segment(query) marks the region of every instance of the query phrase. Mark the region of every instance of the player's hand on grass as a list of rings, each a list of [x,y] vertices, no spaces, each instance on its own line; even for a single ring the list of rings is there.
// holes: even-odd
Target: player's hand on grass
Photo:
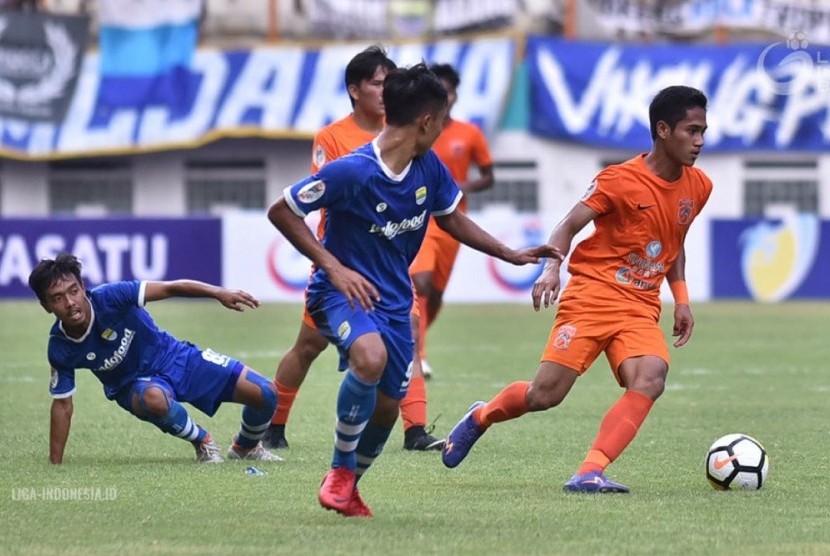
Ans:
[[[673,345],[677,348],[681,347],[687,343],[691,337],[694,324],[694,320],[690,308],[688,304],[676,304],[674,311],[674,319],[673,336],[678,338]]]
[[[546,264],[541,276],[535,282],[532,291],[533,306],[535,311],[539,311],[542,305],[546,308],[552,305],[559,295],[561,284],[559,271],[560,267],[561,259],[557,259]]]
[[[380,301],[380,296],[374,285],[359,273],[344,266],[340,265],[338,269],[328,271],[331,282],[340,292],[344,294],[349,302],[353,309],[356,301],[367,312],[373,310],[375,302]]]
[[[222,288],[216,293],[216,299],[226,308],[241,312],[246,307],[253,309],[260,307],[260,301],[247,292],[242,290],[230,290]]]

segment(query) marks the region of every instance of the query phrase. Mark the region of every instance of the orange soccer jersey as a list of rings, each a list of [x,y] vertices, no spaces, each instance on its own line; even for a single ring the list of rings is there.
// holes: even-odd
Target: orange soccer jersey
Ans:
[[[667,182],[652,172],[641,155],[621,164],[608,167],[599,174],[581,201],[597,213],[594,233],[576,246],[571,256],[568,270],[572,276],[562,296],[554,325],[542,360],[555,361],[581,372],[587,369],[599,353],[605,350],[615,372],[625,358],[642,355],[657,355],[668,361],[668,353],[663,335],[658,325],[660,312],[660,285],[681,252],[690,225],[707,201],[712,189],[712,182],[702,171],[692,167],[684,167],[681,177],[673,182]]]
[[[492,165],[492,158],[484,135],[480,129],[473,124],[456,120],[452,120],[437,139],[432,148],[439,158],[447,167],[455,181],[460,183],[466,181],[471,163],[475,162],[479,168]],[[437,225],[433,218],[430,218],[425,239],[410,269],[411,274],[422,272],[433,272],[435,287],[441,291],[445,290],[449,280],[451,271],[460,246],[455,239]],[[459,210],[466,212],[467,202],[466,197],[459,204]]]

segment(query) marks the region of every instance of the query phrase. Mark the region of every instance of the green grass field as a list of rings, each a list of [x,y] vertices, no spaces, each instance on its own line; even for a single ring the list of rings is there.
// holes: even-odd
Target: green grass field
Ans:
[[[609,476],[631,486],[631,495],[566,495],[560,489],[582,460],[605,410],[621,394],[603,358],[582,378],[561,407],[493,427],[458,469],[444,469],[438,453],[409,453],[402,450],[402,431],[398,425],[383,455],[361,483],[361,493],[377,516],[370,520],[346,519],[318,507],[315,494],[331,456],[334,403],[339,380],[332,348],[314,366],[296,402],[287,433],[291,446],[284,463],[259,466],[267,476],[247,476],[244,463],[197,466],[191,446],[138,421],[104,398],[99,384],[90,373],[79,372],[73,426],[63,467],[48,466],[49,374],[45,357],[46,333],[52,321],[34,302],[0,303],[0,421],[0,553],[5,554],[592,554],[830,554],[830,345],[828,304],[701,304],[693,307],[698,322],[690,345],[674,352],[667,390],[629,450],[609,469]],[[431,418],[438,417],[436,433],[445,434],[475,399],[488,399],[507,383],[532,376],[554,312],[535,313],[526,306],[449,306],[431,333],[429,359],[437,373],[428,385]],[[298,306],[272,305],[240,316],[212,302],[161,302],[149,307],[159,324],[178,336],[239,358],[271,378],[281,353],[294,341],[299,319]],[[703,468],[704,453],[716,436],[739,431],[758,437],[772,457],[768,483],[758,492],[717,492],[708,485]],[[228,404],[212,419],[192,413],[225,447],[236,430],[240,407]],[[91,489],[112,500],[66,500],[61,489]]]

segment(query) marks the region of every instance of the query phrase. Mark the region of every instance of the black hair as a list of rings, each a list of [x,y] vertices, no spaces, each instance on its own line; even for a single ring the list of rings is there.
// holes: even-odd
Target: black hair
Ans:
[[[410,67],[392,70],[387,76],[384,83],[383,98],[387,124],[394,126],[405,126],[412,123],[420,116],[425,113],[436,113],[447,105],[448,93],[439,79],[423,62]]]
[[[29,275],[28,282],[30,288],[35,293],[42,304],[47,304],[46,292],[52,285],[68,275],[74,276],[82,286],[81,269],[82,265],[79,259],[70,253],[62,252],[53,259],[41,259]]]
[[[449,83],[453,89],[457,89],[460,83],[460,76],[451,64],[434,64],[430,66],[430,70],[440,79]]]
[[[649,115],[651,135],[653,140],[657,138],[657,122],[664,121],[673,131],[678,122],[686,118],[688,110],[697,107],[707,110],[707,99],[704,93],[695,88],[684,86],[671,86],[661,90],[653,99],[649,107]]]
[[[379,67],[383,67],[388,71],[395,69],[396,65],[387,55],[385,49],[379,45],[374,45],[365,49],[353,57],[346,66],[345,73],[345,84],[347,88],[351,85],[359,86],[362,81],[371,80]],[[349,95],[350,101],[353,107],[355,103],[353,98]]]

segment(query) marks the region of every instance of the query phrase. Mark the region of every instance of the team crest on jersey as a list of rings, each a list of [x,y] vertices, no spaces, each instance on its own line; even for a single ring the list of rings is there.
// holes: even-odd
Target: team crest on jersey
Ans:
[[[117,337],[117,332],[109,328],[107,328],[102,332],[101,337],[106,340],[110,341],[114,341]]]
[[[591,183],[588,188],[583,195],[580,200],[583,201],[589,199],[596,189],[597,185],[597,181],[595,178]]]
[[[96,355],[94,352],[90,352],[86,354],[86,358],[88,361],[92,361],[96,359]]]
[[[422,186],[416,190],[415,195],[415,201],[417,205],[422,205],[426,201],[427,191],[426,186]]]
[[[326,161],[326,154],[325,150],[322,145],[317,145],[314,151],[313,156],[314,164],[318,169],[325,165]]]
[[[298,198],[301,202],[306,204],[315,202],[322,197],[325,192],[325,183],[321,180],[316,180],[301,187],[297,195]]]
[[[339,326],[337,332],[339,338],[344,341],[350,336],[351,332],[351,327],[349,321],[343,321]]]
[[[569,347],[572,340],[575,336],[577,331],[576,327],[569,325],[563,325],[558,330],[555,338],[553,342],[553,348],[559,350],[567,350]]]
[[[679,199],[678,224],[681,225],[687,225],[691,223],[693,215],[694,209],[694,200],[690,199]]]

